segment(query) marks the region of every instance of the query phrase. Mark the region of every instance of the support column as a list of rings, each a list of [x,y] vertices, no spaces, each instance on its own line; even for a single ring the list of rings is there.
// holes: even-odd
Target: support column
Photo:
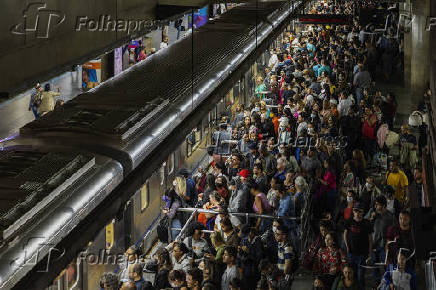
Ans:
[[[403,46],[404,56],[404,72],[403,76],[404,80],[404,87],[410,90],[411,86],[411,68],[412,46],[412,35],[411,31],[408,32],[404,33],[404,37],[403,41],[404,47]],[[405,15],[408,15],[411,10],[410,4],[410,0],[409,0],[405,3],[400,5],[400,16],[401,14]]]
[[[414,102],[421,99],[425,88],[426,88],[429,81],[429,76],[430,68],[429,64],[430,56],[430,34],[426,30],[426,23],[430,13],[430,0],[417,0],[412,3],[412,11],[414,18],[412,25],[411,35],[412,39],[411,71],[410,83],[411,85],[411,97]]]

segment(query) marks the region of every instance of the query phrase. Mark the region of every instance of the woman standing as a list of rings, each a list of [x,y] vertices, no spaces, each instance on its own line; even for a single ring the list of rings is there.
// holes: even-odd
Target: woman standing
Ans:
[[[156,289],[163,289],[171,286],[168,279],[169,272],[171,271],[171,261],[169,253],[165,248],[161,248],[156,252],[155,257],[157,261],[158,270],[156,275],[154,281],[153,287]]]
[[[321,198],[325,199],[326,203],[325,204],[326,210],[330,212],[333,212],[335,207],[337,198],[336,185],[336,175],[334,171],[334,167],[329,160],[325,160],[324,163],[325,172],[323,178],[318,180],[321,184]]]

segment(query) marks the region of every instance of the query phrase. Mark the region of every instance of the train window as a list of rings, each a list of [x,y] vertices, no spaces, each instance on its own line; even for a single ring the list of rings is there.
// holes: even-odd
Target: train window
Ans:
[[[169,157],[168,160],[168,174],[172,174],[174,172],[175,164],[175,152],[172,152]]]
[[[113,247],[114,241],[114,221],[111,222],[111,223],[106,226],[106,249],[111,249]]]
[[[164,186],[165,182],[165,172],[166,162],[164,162],[161,167],[160,170],[160,181],[161,181],[160,185],[163,186]]]
[[[141,205],[141,212],[142,212],[148,207],[149,203],[149,181],[147,180],[143,186],[142,185],[140,193]]]

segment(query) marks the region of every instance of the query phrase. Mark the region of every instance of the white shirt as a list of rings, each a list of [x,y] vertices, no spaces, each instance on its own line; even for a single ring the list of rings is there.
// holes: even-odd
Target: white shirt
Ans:
[[[272,54],[269,60],[268,67],[272,68],[272,70],[275,70],[278,64],[278,59],[277,54],[273,53],[275,54]]]
[[[162,42],[161,41],[160,48],[161,49],[163,49],[168,47],[168,43]]]

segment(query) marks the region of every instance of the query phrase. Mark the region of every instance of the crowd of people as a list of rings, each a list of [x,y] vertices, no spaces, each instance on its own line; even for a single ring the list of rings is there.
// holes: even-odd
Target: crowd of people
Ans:
[[[384,289],[416,289],[414,245],[409,208],[422,206],[424,201],[423,179],[417,152],[425,143],[420,135],[419,142],[406,125],[401,126],[401,133],[393,131],[397,105],[394,94],[377,90],[374,80],[379,77],[389,77],[394,65],[401,60],[401,41],[395,37],[397,28],[391,18],[386,34],[376,34],[354,21],[353,25],[343,26],[313,25],[305,33],[287,32],[280,46],[272,49],[264,71],[256,76],[256,88],[249,105],[237,104],[232,111],[220,116],[219,125],[208,150],[213,159],[211,170],[200,169],[192,178],[187,170],[181,171],[163,197],[164,206],[162,223],[158,231],[159,239],[164,245],[152,253],[150,262],[143,264],[138,262],[135,247],[126,252],[127,259],[137,261],[120,271],[120,275],[106,273],[101,280],[103,289],[143,289],[291,289],[297,271],[313,274],[313,289],[364,289],[370,285]],[[352,1],[325,1],[313,5],[312,13],[332,13],[353,14],[356,8]],[[194,207],[206,210],[197,212],[190,221],[187,231],[180,236],[180,230],[192,214],[177,209]],[[154,281],[144,282],[142,270],[155,273]],[[361,5],[374,5],[370,0]]]

